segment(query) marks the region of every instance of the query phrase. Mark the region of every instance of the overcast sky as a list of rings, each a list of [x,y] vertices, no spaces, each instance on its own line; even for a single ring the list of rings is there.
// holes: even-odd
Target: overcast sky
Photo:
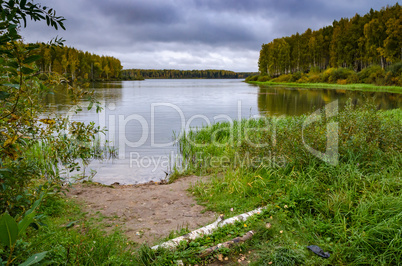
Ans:
[[[318,29],[344,17],[351,17],[356,14],[365,15],[371,8],[378,10],[387,5],[393,5],[398,1],[350,0],[325,1],[311,0],[38,0],[42,5],[52,7],[57,11],[57,15],[63,16],[67,19],[65,23],[67,31],[50,29],[45,22],[28,23],[28,27],[21,32],[27,42],[46,42],[58,35],[66,40],[66,45],[96,54],[113,56],[120,59],[124,68],[165,69],[223,69],[237,71],[257,71],[259,51],[263,43],[267,43],[276,38],[304,32],[307,28]]]

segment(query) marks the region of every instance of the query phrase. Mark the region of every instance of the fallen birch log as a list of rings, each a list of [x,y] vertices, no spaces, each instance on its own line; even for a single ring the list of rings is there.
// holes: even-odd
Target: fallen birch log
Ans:
[[[247,220],[251,216],[261,212],[264,208],[262,207],[255,210],[245,213],[236,216],[225,220],[223,215],[219,216],[219,218],[213,223],[206,226],[193,231],[187,234],[168,241],[163,243],[159,245],[153,246],[152,249],[155,250],[159,248],[159,247],[171,249],[176,247],[182,241],[186,241],[193,240],[199,237],[212,234],[214,230],[225,225],[234,223],[237,221],[243,221]]]
[[[201,252],[200,257],[203,258],[220,249],[221,248],[230,248],[234,245],[237,244],[242,243],[252,238],[254,234],[254,231],[249,231],[244,235],[240,237],[237,237],[231,240],[217,245],[204,250],[205,251]]]

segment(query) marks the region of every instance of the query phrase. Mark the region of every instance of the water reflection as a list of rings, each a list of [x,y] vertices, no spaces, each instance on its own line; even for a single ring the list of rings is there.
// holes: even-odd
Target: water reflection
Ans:
[[[90,168],[98,171],[93,180],[106,184],[117,182],[124,184],[141,183],[160,180],[166,177],[167,165],[166,161],[175,156],[176,146],[168,144],[175,140],[173,132],[177,134],[188,127],[197,127],[211,123],[246,118],[256,115],[297,115],[314,111],[335,100],[339,100],[341,108],[349,98],[359,103],[368,98],[375,98],[376,103],[383,109],[402,108],[402,94],[365,92],[327,89],[306,89],[261,87],[245,83],[238,80],[147,80],[100,83],[92,84],[91,90],[94,90],[94,96],[103,104],[104,108],[100,113],[84,108],[82,112],[71,115],[73,120],[88,122],[93,121],[101,127],[105,126],[108,131],[104,138],[114,145],[119,149],[119,159],[112,162],[92,162]],[[65,88],[57,88],[53,94],[48,95],[46,102],[50,113],[66,114],[73,102],[67,93]],[[144,140],[141,145],[137,145],[144,136]]]
[[[296,88],[268,87],[260,86],[258,94],[258,110],[263,115],[299,115],[315,111],[316,110],[335,100],[339,100],[339,107],[342,108],[350,98],[356,104],[365,102],[369,99],[373,99],[376,105],[381,109],[386,109],[402,108],[402,94],[382,92],[351,91],[338,89],[316,89]]]
[[[112,103],[120,102],[122,98],[122,92],[123,86],[122,82],[106,82],[104,83],[94,83],[85,85],[85,88],[82,87],[83,91],[94,92],[93,96],[94,96],[96,100],[107,102],[105,103],[114,102]],[[44,103],[46,105],[48,113],[63,113],[71,108],[73,104],[73,98],[69,95],[68,90],[66,86],[59,86],[52,89],[46,96]]]

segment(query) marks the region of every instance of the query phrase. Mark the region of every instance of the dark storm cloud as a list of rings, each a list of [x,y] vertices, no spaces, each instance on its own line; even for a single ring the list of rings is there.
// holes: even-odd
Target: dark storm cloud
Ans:
[[[182,22],[179,8],[171,2],[167,1],[151,1],[111,1],[99,0],[97,1],[93,1],[94,6],[99,10],[102,15],[107,17],[110,16],[114,17],[116,22],[131,25],[139,25],[151,23],[152,24],[159,24],[163,25]]]
[[[313,0],[204,0],[104,0],[37,0],[43,4],[52,7],[66,19],[67,32],[57,32],[48,28],[45,24],[31,23],[23,33],[27,41],[46,41],[59,34],[67,40],[67,45],[95,53],[116,56],[123,62],[125,68],[141,67],[146,68],[221,68],[245,71],[257,71],[258,54],[262,43],[267,43],[276,38],[304,32],[308,28],[315,30],[343,17],[352,17],[356,13],[363,15],[372,8],[377,10],[388,4],[394,5],[397,1],[353,0],[323,1]]]

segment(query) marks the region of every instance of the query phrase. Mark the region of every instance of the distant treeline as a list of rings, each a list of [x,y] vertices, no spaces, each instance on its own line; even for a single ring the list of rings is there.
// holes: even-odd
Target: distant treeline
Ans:
[[[242,73],[230,71],[222,70],[178,70],[166,69],[162,70],[144,69],[129,69],[127,70],[122,70],[121,74],[121,78],[125,80],[140,80],[145,78],[148,79],[204,79],[228,79],[245,78],[249,76],[257,74],[258,73],[254,73],[242,72]]]
[[[397,2],[394,6],[383,8],[379,11],[374,11],[372,8],[369,13],[363,16],[357,14],[351,19],[343,18],[339,21],[334,21],[332,26],[328,26],[315,31],[308,29],[302,34],[298,33],[289,37],[278,38],[267,44],[263,44],[260,52],[259,63],[259,70],[261,75],[278,76],[282,74],[288,74],[298,72],[306,72],[313,67],[322,70],[330,67],[337,68],[341,67],[359,71],[372,65],[380,65],[383,69],[389,65],[395,63],[400,62],[402,58],[402,11],[401,7]]]
[[[38,54],[41,55],[41,59],[37,61],[37,65],[42,72],[47,73],[51,72],[60,74],[73,81],[78,80],[98,81],[120,79],[122,67],[120,60],[109,56],[101,56],[87,52],[80,51],[74,48],[63,46],[54,46],[43,44],[39,44]]]

